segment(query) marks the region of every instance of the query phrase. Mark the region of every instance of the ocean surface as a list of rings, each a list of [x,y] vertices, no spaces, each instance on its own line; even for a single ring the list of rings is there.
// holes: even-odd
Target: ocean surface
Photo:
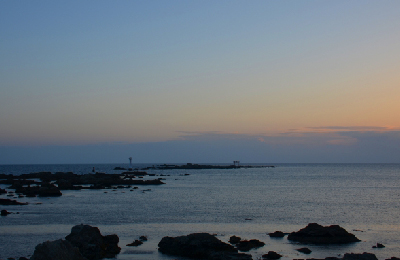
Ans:
[[[370,252],[376,254],[379,260],[393,257],[400,257],[400,164],[274,164],[276,168],[256,168],[224,170],[150,170],[146,172],[164,176],[166,185],[150,186],[139,186],[134,192],[129,189],[64,191],[62,197],[48,198],[16,198],[22,202],[29,202],[29,205],[17,206],[0,206],[1,209],[19,213],[0,218],[0,259],[27,257],[33,254],[36,245],[45,241],[63,238],[70,233],[71,227],[81,223],[99,227],[103,235],[116,234],[120,237],[119,245],[122,249],[116,259],[181,259],[159,253],[156,246],[162,237],[184,235],[196,232],[205,232],[216,234],[219,239],[226,242],[232,234],[247,239],[259,239],[267,244],[263,247],[249,252],[256,260],[269,251],[275,251],[283,255],[283,260],[298,258],[322,258],[350,253]],[[313,252],[308,256],[294,250],[305,246],[285,239],[272,239],[266,234],[278,230],[285,232],[296,231],[314,222],[324,225],[338,224],[357,236],[362,242],[346,245],[307,245]],[[62,172],[72,171],[77,174],[90,173],[94,166],[98,172],[119,173],[113,170],[116,166],[128,168],[128,164],[81,164],[77,165],[0,165],[0,173],[15,175],[39,171]],[[137,247],[125,246],[143,235],[148,236],[148,241]],[[372,249],[377,242],[387,246],[382,249]],[[150,165],[136,164],[139,168]],[[1,194],[0,198],[11,198]],[[8,185],[0,185],[2,189]],[[150,179],[159,177],[144,177]]]

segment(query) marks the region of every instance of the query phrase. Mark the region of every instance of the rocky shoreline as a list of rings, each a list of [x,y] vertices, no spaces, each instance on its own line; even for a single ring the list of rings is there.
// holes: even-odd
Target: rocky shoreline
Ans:
[[[98,228],[83,224],[72,227],[71,233],[64,238],[53,241],[48,241],[38,244],[29,260],[45,260],[49,259],[72,260],[98,260],[106,258],[114,258],[120,253],[121,249],[118,244],[120,238],[115,234],[103,236]],[[163,254],[175,257],[182,257],[190,259],[235,260],[250,260],[254,259],[252,255],[247,252],[265,246],[265,242],[254,239],[247,240],[236,236],[231,236],[228,243],[219,240],[214,234],[204,233],[193,233],[188,235],[173,237],[166,236],[162,238],[158,245],[158,251]],[[322,244],[327,245],[356,243],[361,241],[355,235],[348,232],[338,225],[326,226],[322,226],[316,223],[310,223],[304,228],[294,232],[289,233],[287,240],[306,245]],[[363,253],[346,253],[341,257],[336,256],[323,258],[326,260],[378,260],[374,253],[365,252]],[[258,260],[266,260],[281,259],[283,252],[271,251],[256,258]],[[146,236],[142,236],[137,240],[126,246],[139,246],[148,240]],[[313,252],[306,247],[295,249],[307,256]],[[283,238],[287,233],[277,231],[273,233],[269,233],[270,237],[274,237],[274,234],[285,235],[277,237]],[[385,260],[400,260],[398,257],[392,257]],[[26,260],[26,257],[20,257],[19,260]],[[380,248],[384,248],[383,244],[379,244]],[[311,260],[316,258],[303,258]],[[14,258],[8,258],[10,260]]]
[[[144,180],[143,176],[155,176],[155,174],[148,174],[144,172],[129,171],[118,174],[109,174],[97,172],[92,174],[86,174],[80,175],[69,172],[58,172],[54,173],[48,172],[42,172],[26,174],[15,176],[11,174],[0,174],[0,184],[4,184],[11,185],[7,188],[15,191],[7,191],[4,189],[0,189],[0,194],[8,194],[7,196],[16,198],[21,197],[53,197],[62,196],[62,190],[102,189],[121,188],[132,188],[132,185],[164,185],[163,178],[148,179]],[[0,205],[13,205],[9,203],[20,203],[16,201],[1,199]],[[23,203],[18,205],[23,205]]]

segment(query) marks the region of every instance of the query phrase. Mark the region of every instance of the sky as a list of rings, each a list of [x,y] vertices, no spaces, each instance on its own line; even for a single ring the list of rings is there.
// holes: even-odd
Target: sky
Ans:
[[[267,163],[400,163],[400,20],[398,15],[400,1],[258,1],[164,0],[74,1],[21,1],[3,0],[0,6],[0,164],[41,163],[103,163],[126,162],[131,155],[134,162],[220,163],[233,161]]]

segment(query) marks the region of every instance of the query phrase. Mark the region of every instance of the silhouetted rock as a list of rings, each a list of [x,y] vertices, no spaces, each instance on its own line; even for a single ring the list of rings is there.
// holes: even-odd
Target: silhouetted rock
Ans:
[[[9,212],[6,210],[1,210],[1,216],[7,216],[7,215],[12,213],[10,212]]]
[[[172,237],[165,237],[160,241],[158,245],[159,249],[158,250],[162,253],[170,255],[199,259],[199,258],[217,260],[250,260],[252,259],[251,255],[244,254],[242,253],[238,253],[237,249],[231,245],[223,242],[218,239],[214,236],[210,234],[206,233],[194,233],[186,236]]]
[[[77,247],[75,247],[69,242],[65,240],[60,239],[53,241],[49,241],[39,244],[35,247],[35,251],[30,260],[52,260],[56,259],[59,260],[87,260],[81,253]]]
[[[376,244],[378,245],[371,247],[374,248],[385,248],[385,246],[383,244],[379,243]]]
[[[256,239],[253,239],[249,240],[242,240],[238,243],[236,245],[237,249],[241,251],[248,251],[255,248],[263,247],[265,244],[265,243]]]
[[[241,240],[241,238],[237,236],[231,236],[228,242],[232,244],[236,244],[240,242]]]
[[[26,205],[29,203],[25,203],[19,202],[15,200],[5,199],[1,199],[0,197],[0,205]]]
[[[1,189],[0,187],[0,194],[6,194],[8,192],[4,189]]]
[[[387,260],[400,260],[400,258],[394,257],[389,258],[391,259],[384,259]]]
[[[126,245],[127,246],[138,246],[142,244],[143,244],[143,242],[139,240],[136,240],[131,243]]]
[[[16,187],[16,193],[21,193],[27,196],[28,197],[34,197],[38,195],[38,196],[45,197],[52,197],[61,196],[62,194],[58,188],[58,187],[51,183],[44,182],[39,186],[27,186],[29,187],[20,186]]]
[[[285,234],[281,231],[276,231],[272,233],[268,233],[268,234],[270,237],[281,238],[285,236]]]
[[[308,248],[305,247],[303,248],[296,249],[297,251],[305,254],[310,254],[312,251]]]
[[[279,259],[283,256],[273,251],[270,251],[266,254],[262,255],[263,260],[264,259],[268,259],[273,260]]]
[[[118,254],[122,250],[118,246],[119,239],[117,235],[102,236],[98,228],[88,225],[84,225],[83,224],[74,226],[71,230],[71,234],[65,237],[71,244],[79,248],[82,255],[90,260],[95,260],[105,258],[111,258]]]
[[[147,241],[148,240],[146,236],[140,236],[139,239],[141,241]]]
[[[326,244],[342,244],[356,242],[360,241],[356,236],[348,232],[340,226],[336,225],[329,226],[325,227],[320,225],[316,223],[309,223],[308,226],[296,232],[293,232],[288,235],[288,240],[296,241],[303,243]]]
[[[361,254],[348,253],[344,254],[343,260],[378,260],[376,256],[374,254],[370,253],[367,253],[365,252]]]

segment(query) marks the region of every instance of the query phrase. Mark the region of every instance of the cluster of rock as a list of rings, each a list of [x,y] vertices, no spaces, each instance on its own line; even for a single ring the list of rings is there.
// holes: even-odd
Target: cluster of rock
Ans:
[[[30,260],[50,260],[54,259],[71,260],[97,260],[105,258],[113,258],[120,253],[121,249],[118,245],[119,239],[117,235],[111,235],[103,236],[98,228],[81,224],[73,227],[70,234],[63,239],[52,241],[48,241],[37,245],[33,254]],[[248,251],[252,249],[262,247],[265,243],[255,239],[247,240],[243,240],[239,237],[235,236],[230,236],[229,243],[224,243],[213,235],[206,233],[195,233],[184,236],[172,237],[167,236],[162,238],[158,245],[158,249],[161,253],[173,256],[184,257],[194,259],[227,260],[252,260],[252,255],[238,252],[241,251]],[[312,222],[306,227],[296,232],[290,233],[290,240],[305,243],[315,243],[317,237],[323,244],[351,243],[360,241],[354,235],[349,233],[339,226],[330,226],[324,227]],[[374,254],[368,253],[359,254],[347,253],[342,258],[330,257],[320,260],[378,260]],[[262,255],[262,259],[267,260],[277,260],[283,256],[273,251],[269,251],[267,254]],[[138,246],[148,239],[147,237],[143,236],[126,246]],[[301,248],[296,250],[308,254],[312,252],[307,248]],[[273,234],[281,236],[283,232],[274,232]],[[394,257],[386,260],[400,260],[399,258]],[[384,246],[378,243],[376,248],[383,248]],[[19,258],[24,260],[27,258]]]
[[[162,253],[169,255],[185,257],[199,259],[222,260],[251,260],[253,256],[243,253],[239,253],[237,248],[229,244],[223,242],[218,239],[214,236],[210,234],[206,233],[194,233],[186,236],[170,237],[163,237],[158,245],[159,249],[158,250]]]
[[[16,176],[9,174],[0,174],[0,184],[9,184],[11,189],[15,189],[15,193],[24,195],[30,197],[40,196],[45,197],[60,196],[62,195],[61,190],[101,189],[111,188],[114,185],[118,185],[122,187],[131,187],[131,185],[157,185],[164,184],[160,178],[148,180],[136,179],[136,176],[140,178],[148,174],[144,172],[126,172],[119,174],[113,174],[99,173],[79,175],[71,172],[57,172],[53,174],[50,172],[38,172],[40,173],[21,174],[23,175]],[[0,188],[0,194],[8,192]],[[36,179],[40,179],[40,181],[34,180]]]
[[[242,240],[240,237],[236,236],[231,236],[228,242],[234,245],[235,245],[238,250],[246,252],[251,250],[252,249],[262,247],[266,244],[265,243],[256,239],[246,240]]]
[[[96,260],[106,258],[113,258],[119,253],[121,249],[118,245],[119,239],[117,235],[112,235],[102,236],[98,228],[87,225],[77,225],[72,228],[70,234],[66,236],[65,240],[61,239],[53,241],[47,241],[36,246],[34,253],[30,259],[31,260],[50,260],[54,259],[71,260]]]

